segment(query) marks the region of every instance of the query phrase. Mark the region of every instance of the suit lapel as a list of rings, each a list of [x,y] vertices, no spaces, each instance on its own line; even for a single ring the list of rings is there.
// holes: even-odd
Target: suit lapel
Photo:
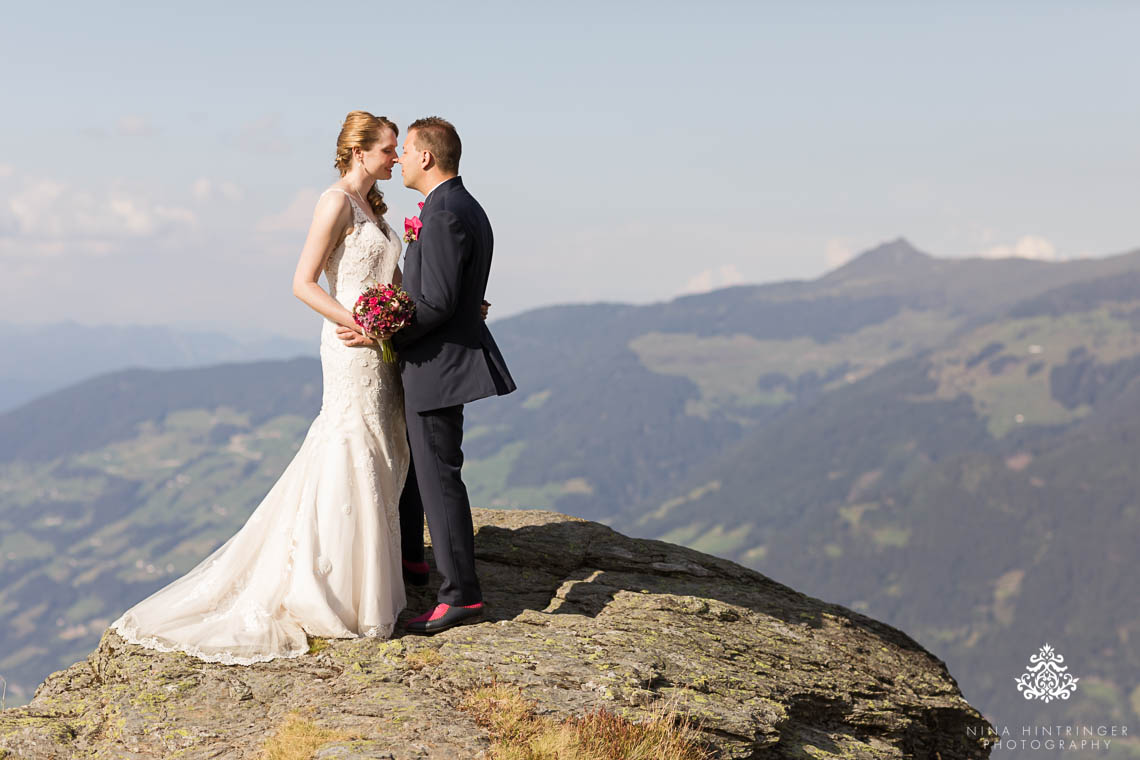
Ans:
[[[443,196],[457,188],[462,187],[462,182],[461,177],[456,176],[443,182],[432,191],[420,212],[420,217],[421,221],[426,217],[428,213],[437,207]]]
[[[418,215],[422,223],[440,202],[443,196],[457,188],[462,188],[462,178],[458,176],[445,181],[435,188],[429,195]],[[420,263],[419,240],[417,239],[409,243],[405,251],[405,275],[410,274],[409,284],[415,287],[415,295],[419,296],[420,276]],[[409,293],[414,292],[406,287]]]

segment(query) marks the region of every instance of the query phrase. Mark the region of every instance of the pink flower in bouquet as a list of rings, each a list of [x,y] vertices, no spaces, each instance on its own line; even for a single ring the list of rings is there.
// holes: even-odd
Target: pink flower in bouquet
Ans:
[[[410,218],[405,218],[405,232],[404,239],[405,243],[409,243],[418,239],[419,232],[422,228],[422,223],[418,217],[414,216]]]

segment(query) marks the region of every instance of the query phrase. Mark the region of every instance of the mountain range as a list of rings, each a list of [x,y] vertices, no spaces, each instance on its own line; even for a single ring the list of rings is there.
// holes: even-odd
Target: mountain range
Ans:
[[[474,504],[504,508],[544,507],[606,523],[628,534],[680,543],[745,564],[799,591],[847,606],[903,629],[948,664],[966,696],[996,727],[1043,723],[1123,724],[1140,717],[1136,550],[1140,529],[1140,252],[1068,262],[934,258],[899,239],[869,251],[819,279],[736,287],[644,306],[607,303],[543,308],[492,325],[520,391],[466,407],[465,476]],[[299,359],[161,371],[140,369],[110,373],[46,395],[0,416],[0,640],[0,669],[11,699],[25,699],[44,675],[85,656],[120,610],[182,573],[239,527],[291,458],[320,404],[320,371],[315,359]],[[1064,657],[1080,685],[1071,699],[1027,700],[1014,683],[1046,643]]]
[[[246,335],[240,340],[216,331],[180,329],[162,326],[81,325],[71,321],[43,324],[0,323],[0,356],[5,357],[0,369],[0,413],[13,409],[41,395],[109,371],[130,367],[159,368],[184,368],[225,362],[315,356],[318,338],[315,333],[311,344],[275,335]]]

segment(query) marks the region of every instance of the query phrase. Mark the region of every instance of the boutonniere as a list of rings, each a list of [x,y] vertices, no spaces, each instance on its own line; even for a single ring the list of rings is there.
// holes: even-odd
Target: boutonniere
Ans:
[[[414,216],[410,218],[405,218],[405,228],[404,243],[410,243],[418,239],[419,232],[423,225],[418,217]]]

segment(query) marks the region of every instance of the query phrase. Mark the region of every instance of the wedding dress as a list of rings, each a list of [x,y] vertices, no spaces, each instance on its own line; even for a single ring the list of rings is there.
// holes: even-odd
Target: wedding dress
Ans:
[[[295,457],[242,528],[188,573],[141,601],[111,625],[128,642],[161,651],[181,651],[205,661],[246,665],[282,657],[297,657],[309,651],[306,634],[328,638],[389,637],[406,600],[401,568],[398,504],[410,463],[398,364],[385,364],[377,347],[347,347],[335,336],[336,325],[327,319],[322,328],[320,351],[324,387],[321,408]],[[402,240],[388,225],[373,223],[347,192],[353,212],[353,230],[330,255],[324,269],[331,295],[350,311],[360,293],[373,282],[392,283]]]

